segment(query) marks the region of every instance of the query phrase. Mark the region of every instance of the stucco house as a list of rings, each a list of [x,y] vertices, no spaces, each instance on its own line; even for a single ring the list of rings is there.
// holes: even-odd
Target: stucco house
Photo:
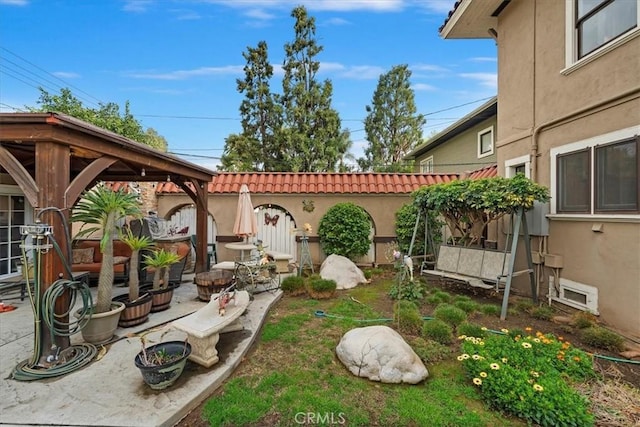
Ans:
[[[461,173],[471,170],[476,170],[496,163],[497,157],[495,147],[495,142],[497,138],[497,97],[493,97],[428,140],[415,148],[405,156],[405,160],[413,160],[415,165],[415,173]]]
[[[510,176],[521,170],[534,181],[549,187],[552,196],[545,219],[548,233],[535,238],[531,246],[537,250],[544,273],[540,286],[559,307],[571,307],[598,313],[603,322],[636,339],[640,334],[640,0],[581,1],[531,0],[458,0],[439,31],[445,39],[473,38],[492,38],[496,40],[498,52],[498,137],[495,143],[499,175]]]

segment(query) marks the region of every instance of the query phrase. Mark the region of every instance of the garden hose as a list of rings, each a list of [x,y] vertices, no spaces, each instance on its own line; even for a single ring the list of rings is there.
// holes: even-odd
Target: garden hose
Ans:
[[[98,354],[95,345],[84,343],[72,346],[62,350],[53,343],[47,355],[42,344],[42,332],[43,322],[49,329],[52,342],[56,343],[56,337],[69,336],[81,330],[89,320],[91,314],[92,300],[90,289],[86,284],[78,281],[63,279],[57,279],[41,296],[41,261],[42,251],[34,248],[34,258],[33,291],[31,287],[28,269],[26,276],[26,285],[29,295],[29,299],[34,317],[34,349],[32,358],[19,363],[14,369],[12,376],[15,380],[28,381],[59,376],[72,372],[88,364]],[[69,289],[70,297],[69,310],[61,314],[55,313],[55,301]],[[62,259],[67,275],[73,277],[68,261],[68,257],[63,254],[53,235],[47,235],[60,258]],[[70,317],[70,310],[76,303],[79,294],[83,305],[77,321],[65,322],[59,320],[64,317]],[[22,240],[22,256],[24,266],[28,265],[26,252],[25,235]],[[63,223],[67,232],[66,221],[63,215]],[[54,208],[47,208],[39,213],[49,210]]]
[[[342,316],[332,315],[328,314],[322,310],[317,310],[313,313],[316,317],[325,318],[332,318],[336,319],[349,320],[357,322],[387,322],[394,320],[390,318],[366,319],[356,319]],[[614,362],[621,363],[637,364],[640,365],[640,360],[635,360],[625,359],[602,355],[595,353],[590,354],[595,358],[598,358]],[[486,329],[485,331],[490,333],[502,335],[506,335],[505,332],[496,330]],[[423,316],[422,319],[425,320],[432,320],[435,318],[427,316]]]

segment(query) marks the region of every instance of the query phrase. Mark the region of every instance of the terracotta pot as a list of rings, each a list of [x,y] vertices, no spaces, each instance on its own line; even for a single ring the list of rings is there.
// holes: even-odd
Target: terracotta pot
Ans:
[[[129,298],[127,294],[118,296],[112,300],[125,303],[125,308],[120,317],[118,324],[121,327],[129,327],[141,324],[148,320],[148,316],[151,311],[153,303],[152,295],[147,292],[139,298],[133,303],[129,302]]]

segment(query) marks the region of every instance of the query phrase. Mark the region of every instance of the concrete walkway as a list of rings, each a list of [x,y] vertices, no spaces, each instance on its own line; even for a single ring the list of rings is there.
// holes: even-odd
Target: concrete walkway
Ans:
[[[4,303],[16,306],[17,310],[0,313],[0,425],[19,426],[87,426],[130,427],[173,426],[221,385],[240,363],[256,339],[268,311],[282,295],[280,290],[265,292],[255,295],[246,313],[240,318],[245,330],[221,334],[218,346],[220,361],[209,369],[188,361],[180,380],[166,390],[154,391],[145,384],[133,361],[141,348],[140,339],[133,335],[144,330],[155,328],[146,338],[151,343],[163,340],[184,339],[186,334],[170,329],[168,323],[195,311],[207,303],[198,300],[196,286],[190,282],[184,282],[175,290],[171,307],[166,311],[152,314],[144,325],[116,330],[116,341],[106,346],[106,354],[83,368],[61,377],[27,382],[13,380],[10,375],[17,364],[33,356],[33,314],[28,300],[4,299]],[[72,345],[82,342],[81,334],[71,336]],[[115,288],[115,294],[125,293],[127,288]]]

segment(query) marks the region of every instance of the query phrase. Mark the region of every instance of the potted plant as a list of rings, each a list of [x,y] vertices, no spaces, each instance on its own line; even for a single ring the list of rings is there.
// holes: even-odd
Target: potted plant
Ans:
[[[73,209],[71,221],[83,223],[75,238],[84,237],[96,232],[101,233],[100,244],[100,250],[102,254],[102,262],[99,274],[96,305],[90,308],[81,309],[75,316],[82,316],[82,312],[91,312],[91,318],[82,330],[82,334],[85,341],[96,344],[108,342],[112,337],[117,327],[120,314],[125,308],[124,303],[112,301],[113,294],[114,272],[113,240],[117,233],[117,222],[127,216],[142,217],[137,195],[132,193],[127,193],[122,189],[115,191],[108,188],[103,184],[99,184],[90,190],[86,191]]]
[[[169,269],[171,265],[180,261],[182,257],[175,253],[167,251],[164,249],[154,250],[151,254],[144,255],[145,270],[154,269],[153,284],[151,289],[145,288],[145,291],[151,293],[153,301],[151,312],[155,312],[162,311],[169,308],[173,293],[174,287],[169,285]]]
[[[125,308],[120,317],[119,326],[124,327],[134,326],[143,323],[147,320],[152,307],[152,295],[147,292],[140,295],[139,284],[139,261],[140,251],[148,248],[153,245],[153,241],[147,236],[137,236],[133,234],[130,227],[126,227],[121,233],[120,240],[127,244],[132,251],[130,261],[130,269],[128,283],[128,293],[114,298],[115,301],[119,301],[125,303]]]
[[[307,291],[310,297],[314,299],[328,299],[334,296],[337,288],[337,284],[335,280],[329,279],[324,279],[317,275],[312,275],[308,280],[308,287]]]
[[[183,372],[187,359],[191,353],[191,345],[186,341],[173,341],[161,342],[157,344],[146,347],[146,340],[144,334],[140,338],[142,345],[142,350],[135,356],[134,363],[141,373],[144,381],[150,387],[155,390],[161,390],[173,385]]]

